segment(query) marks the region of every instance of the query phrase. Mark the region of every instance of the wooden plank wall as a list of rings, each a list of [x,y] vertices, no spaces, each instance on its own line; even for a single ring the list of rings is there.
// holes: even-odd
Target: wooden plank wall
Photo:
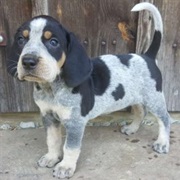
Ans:
[[[1,47],[0,45],[0,64],[1,62],[0,69],[0,112],[16,112],[27,111],[31,110],[33,111],[36,109],[34,103],[32,99],[32,85],[29,83],[21,83],[9,76],[6,71],[7,49],[7,47]],[[12,43],[13,35],[20,24],[25,21],[31,17],[32,7],[32,6],[29,0],[16,1],[6,0],[1,0],[0,3],[0,31],[4,32],[7,36],[8,44]]]
[[[131,13],[130,11],[134,4],[140,1],[138,0],[112,0],[88,0],[90,1],[82,0],[73,0],[69,1],[59,0],[58,3],[57,14],[55,15],[65,27],[74,32],[79,38],[84,45],[90,57],[98,56],[98,55],[110,53],[126,53],[135,51],[135,40],[137,24],[137,14]],[[123,30],[123,39],[121,33]]]
[[[22,83],[15,79],[9,76],[6,71],[6,66],[7,54],[9,46],[12,43],[14,34],[15,34],[16,30],[19,26],[21,24],[29,19],[34,16],[42,14],[48,14],[48,0],[20,0],[16,1],[6,0],[0,0],[0,32],[4,32],[7,37],[7,47],[0,47],[0,113],[9,112],[21,112],[38,111],[37,105],[36,106],[32,97],[32,83],[23,82]]]
[[[180,111],[180,79],[179,81],[180,73],[180,10],[179,12],[180,6],[180,0],[175,0],[171,1],[169,0],[163,1],[165,0],[141,0],[141,2],[145,1],[150,2],[156,5],[161,13],[164,26],[164,33],[162,43],[157,57],[158,61],[158,65],[162,73],[163,79],[163,90],[164,92],[168,110],[173,112]],[[139,16],[138,29],[137,37],[136,52],[139,53],[144,52],[149,46],[153,32],[153,28],[151,28],[152,22],[152,18],[148,18],[150,17],[149,13],[145,12],[141,12]],[[150,31],[151,33],[146,33]],[[151,38],[149,35],[151,34]]]
[[[168,108],[171,111],[180,111],[180,1],[178,0],[154,0],[155,5],[156,4],[160,11],[162,15],[164,26],[164,34],[162,43],[159,55],[158,56],[158,60],[159,66],[163,75],[163,86]]]
[[[48,14],[58,19],[67,28],[75,33],[85,47],[90,57],[93,57],[101,54],[116,53],[141,52],[146,48],[150,40],[147,31],[150,31],[151,22],[148,21],[150,15],[142,13],[139,16],[139,23],[138,21],[138,13],[131,13],[130,10],[140,0],[67,0],[20,0],[16,1],[6,0],[0,0],[0,31],[6,32],[8,39],[8,44],[12,43],[13,35],[20,24],[31,17],[41,14]],[[145,1],[153,2],[157,5],[163,17],[164,23],[164,37],[158,59],[159,59],[158,63],[163,75],[164,83],[163,85],[169,111],[180,111],[180,82],[178,78],[180,74],[180,53],[179,49],[180,43],[180,20],[176,17],[180,17],[179,8],[180,8],[180,4],[179,0],[165,0],[147,0]],[[7,56],[7,47],[0,47],[0,112],[23,112],[36,111],[38,110],[33,101],[32,96],[32,85],[29,83],[21,83],[11,77],[7,74],[5,65]],[[138,33],[137,30],[137,24],[138,26]]]
[[[172,0],[174,1],[169,0],[163,1],[165,0],[145,0],[155,4],[158,8],[162,16],[164,28],[164,33],[162,43],[157,57],[158,61],[158,65],[161,70],[163,78],[163,90],[164,92],[168,110],[173,112],[180,111],[180,79],[179,81],[180,73],[180,17],[180,0]],[[144,52],[147,48],[152,39],[148,36],[147,31],[150,32],[152,38],[152,31],[151,27],[152,21],[148,13],[141,12],[139,18],[138,29],[137,40],[136,51],[137,53]]]
[[[9,40],[9,44],[12,43],[13,34],[14,34],[18,26],[26,20],[33,16],[41,14],[49,14],[59,19],[63,24],[77,35],[86,48],[89,55],[94,56],[106,53],[121,53],[134,52],[135,48],[135,42],[137,15],[128,13],[133,5],[139,1],[137,0],[112,0],[99,0],[101,1],[91,0],[88,1],[84,0],[44,0],[20,0],[22,1],[0,0],[1,5],[0,17],[1,21],[0,26],[7,34]],[[0,107],[0,112],[22,112],[37,111],[37,108],[34,103],[32,97],[32,85],[29,83],[21,83],[11,77],[7,74],[5,65],[7,49],[5,48],[1,48],[0,57],[0,73],[1,77],[0,82],[0,96],[1,100]],[[120,31],[124,31],[125,42],[122,38]],[[118,24],[122,26],[119,30]]]

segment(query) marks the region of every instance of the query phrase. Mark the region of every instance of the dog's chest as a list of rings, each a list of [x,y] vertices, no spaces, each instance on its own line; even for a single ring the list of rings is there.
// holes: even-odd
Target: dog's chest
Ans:
[[[50,87],[42,89],[37,89],[35,86],[34,91],[34,98],[35,102],[38,106],[40,109],[41,113],[43,116],[50,112],[56,113],[60,120],[63,120],[70,119],[72,114],[72,106],[73,102],[72,100],[68,98],[68,94],[67,91],[62,89],[57,91],[53,91]]]

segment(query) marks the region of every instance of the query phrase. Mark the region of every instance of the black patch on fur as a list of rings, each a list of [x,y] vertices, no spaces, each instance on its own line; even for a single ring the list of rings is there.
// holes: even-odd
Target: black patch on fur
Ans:
[[[72,93],[77,94],[75,93],[80,93],[82,97],[81,104],[81,114],[82,116],[86,116],[92,109],[94,105],[95,98],[94,97],[94,93],[93,89],[94,89],[92,78],[90,77],[89,79],[84,82],[80,85],[74,88],[73,87]]]
[[[161,40],[162,36],[160,31],[155,31],[154,35],[153,40],[149,48],[145,54],[147,56],[153,59],[155,59],[159,50],[161,42]]]
[[[129,61],[132,57],[132,55],[128,54],[124,55],[118,55],[116,56],[120,59],[121,63],[128,67],[129,67]]]
[[[102,95],[106,90],[109,85],[110,81],[110,72],[108,68],[103,61],[99,58],[96,58],[92,59],[93,70],[91,75],[90,75],[88,79],[78,86],[74,88],[73,87],[72,93],[77,94],[75,93],[80,93],[82,97],[81,106],[81,114],[82,116],[86,116],[92,109],[94,105],[95,97],[95,95]]]
[[[95,95],[102,95],[106,90],[109,85],[110,81],[110,72],[108,68],[104,62],[99,58],[94,58],[93,60],[92,58],[93,68],[92,76],[94,87],[94,91]]]
[[[125,94],[125,92],[122,84],[119,84],[116,88],[112,93],[112,95],[117,102],[118,100],[123,98]]]
[[[146,55],[141,55],[141,56],[145,61],[147,64],[149,70],[151,74],[151,77],[155,80],[156,84],[156,90],[162,92],[162,76],[160,71],[156,64],[155,60],[150,58]]]

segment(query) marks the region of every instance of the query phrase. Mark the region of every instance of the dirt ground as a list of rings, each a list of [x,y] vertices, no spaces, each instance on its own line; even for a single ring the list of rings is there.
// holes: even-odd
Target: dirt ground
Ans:
[[[151,146],[158,133],[157,123],[150,126],[144,124],[136,134],[129,136],[124,135],[119,132],[119,127],[87,127],[84,135],[82,150],[75,174],[71,179],[74,180],[153,180],[180,180],[180,124],[173,124],[171,131],[171,141],[170,152],[167,154],[158,154],[152,150]],[[0,130],[0,180],[55,180],[52,176],[52,169],[38,167],[36,161],[47,151],[45,135],[45,132],[43,128],[39,129],[13,130],[14,131],[6,130]]]

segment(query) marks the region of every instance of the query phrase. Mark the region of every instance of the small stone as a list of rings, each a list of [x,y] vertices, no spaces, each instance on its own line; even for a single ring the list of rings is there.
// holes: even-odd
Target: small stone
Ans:
[[[147,120],[147,119],[142,122],[142,123],[146,125],[150,126],[154,125],[154,121],[150,120]]]
[[[104,121],[103,126],[110,126],[111,124],[111,122],[105,122]]]
[[[102,126],[101,125],[101,122],[95,122],[94,121],[93,126],[98,127]]]
[[[120,126],[124,126],[127,125],[127,122],[124,120],[120,122],[119,123]]]
[[[4,124],[0,126],[0,129],[4,130],[8,130],[13,128],[8,124]]]
[[[180,120],[172,119],[171,117],[171,124],[180,124]]]
[[[20,125],[21,128],[24,129],[31,128],[35,128],[36,127],[34,122],[21,122]]]
[[[87,126],[93,126],[93,122],[89,122],[88,121]]]

